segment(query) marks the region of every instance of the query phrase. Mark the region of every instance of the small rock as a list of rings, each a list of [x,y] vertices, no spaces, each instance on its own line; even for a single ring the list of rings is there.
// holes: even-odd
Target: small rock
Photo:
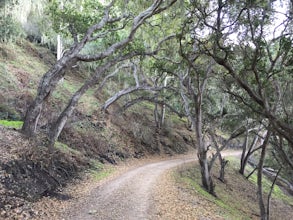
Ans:
[[[97,213],[99,211],[95,210],[90,210],[88,213],[88,214],[93,215]]]

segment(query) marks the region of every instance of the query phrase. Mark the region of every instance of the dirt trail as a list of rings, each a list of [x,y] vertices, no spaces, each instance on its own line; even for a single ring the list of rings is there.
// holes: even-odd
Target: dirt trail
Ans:
[[[98,219],[103,220],[126,219],[124,220],[150,219],[152,214],[150,208],[152,204],[152,191],[160,175],[165,171],[173,167],[193,161],[195,159],[174,159],[145,165],[134,169],[127,172],[113,180],[105,183],[92,192],[90,198],[87,198],[86,201],[81,201],[79,205],[72,210],[66,212],[64,219],[77,220],[83,220]]]
[[[196,160],[193,158],[188,158],[184,157],[183,159],[176,159],[147,164],[126,172],[112,180],[107,181],[92,191],[90,197],[87,198],[81,201],[63,214],[63,219],[70,220],[90,220],[94,219],[105,220],[133,220],[154,219],[154,211],[153,207],[154,203],[153,198],[154,189],[162,174],[171,168],[191,162]]]

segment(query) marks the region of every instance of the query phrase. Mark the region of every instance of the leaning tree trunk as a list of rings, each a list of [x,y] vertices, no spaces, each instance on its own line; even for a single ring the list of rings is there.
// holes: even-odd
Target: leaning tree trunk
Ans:
[[[22,132],[29,137],[34,135],[36,131],[38,123],[42,110],[44,102],[45,102],[56,87],[58,83],[58,82],[64,75],[66,66],[74,60],[74,56],[68,56],[62,58],[43,76],[39,84],[36,97],[32,103],[27,110],[25,117],[24,122],[22,129]]]
[[[108,19],[109,9],[105,9],[105,14],[101,21],[97,24],[90,27],[86,34],[80,42],[75,42],[69,51],[56,62],[54,66],[50,68],[50,70],[43,75],[39,84],[36,97],[32,104],[28,108],[25,116],[24,123],[22,128],[22,132],[28,136],[32,136],[35,134],[38,123],[39,118],[41,114],[43,105],[45,100],[46,100],[56,87],[58,82],[64,77],[66,67],[69,67],[73,65],[78,61],[77,56],[82,49],[88,41],[94,31],[100,29],[107,23]]]
[[[48,147],[51,152],[53,151],[54,145],[58,138],[65,125],[65,124],[70,116],[71,116],[74,110],[77,105],[79,100],[84,93],[86,92],[89,87],[87,84],[86,86],[82,86],[72,97],[70,101],[65,109],[60,115],[57,120],[53,125],[49,132],[49,145]]]
[[[98,82],[102,75],[109,67],[115,63],[112,61],[98,68],[94,74],[87,80],[85,82],[80,88],[79,90],[75,92],[75,93],[70,100],[67,106],[64,110],[60,115],[57,120],[53,125],[49,132],[49,148],[52,152],[55,142],[56,142],[68,119],[72,114],[80,99],[86,92],[86,91]]]

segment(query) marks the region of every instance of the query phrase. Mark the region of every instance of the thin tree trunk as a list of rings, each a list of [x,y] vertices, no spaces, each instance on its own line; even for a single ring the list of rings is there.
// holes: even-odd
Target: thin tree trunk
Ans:
[[[273,190],[279,175],[282,169],[282,166],[278,171],[274,179],[269,192],[267,200],[267,215],[269,219],[270,213],[270,201]]]
[[[227,161],[226,159],[222,157],[221,153],[219,153],[220,170],[219,180],[223,182],[224,184],[225,180],[225,168],[228,163],[228,159]]]
[[[257,147],[259,148],[255,148],[256,145],[259,139],[259,134],[262,128],[262,126],[260,126],[256,134],[255,135],[253,140],[249,147],[248,151],[246,153],[248,142],[248,137],[249,131],[247,130],[246,138],[245,141],[243,151],[241,157],[241,163],[239,173],[243,175],[244,175],[245,168],[250,157],[253,153],[259,149],[261,148]]]
[[[183,106],[187,116],[188,120],[191,124],[191,129],[192,131],[195,127],[196,122],[195,121],[194,116],[193,118],[190,110],[189,107],[188,99],[185,93],[184,92],[184,87],[183,80],[184,80],[182,76],[179,76],[180,84],[180,95],[183,101]]]
[[[210,194],[215,195],[214,188],[214,186],[210,173],[209,165],[207,156],[207,152],[208,150],[204,143],[202,131],[202,107],[201,109],[202,101],[200,93],[196,98],[197,101],[196,106],[197,104],[196,111],[196,118],[195,123],[196,123],[195,127],[198,147],[198,156],[201,169],[201,174],[203,187],[207,190]]]
[[[63,48],[61,37],[58,33],[57,38],[57,62],[60,58],[61,60]]]
[[[250,179],[248,178],[259,168],[257,166],[255,167],[254,168],[246,177],[246,179]]]
[[[165,122],[165,117],[166,109],[166,105],[164,104],[162,105],[161,106],[161,116],[160,120],[161,118],[160,122],[161,126],[163,126]]]
[[[156,127],[160,129],[161,127],[160,121],[160,117],[158,109],[158,103],[155,103],[154,114],[155,124],[156,122]],[[158,93],[156,93],[155,96],[155,101],[159,100],[158,99]]]
[[[164,103],[161,107],[161,122],[160,122],[162,126],[163,126],[165,119],[166,106]],[[167,76],[164,80],[164,87],[168,86],[167,85],[167,82],[170,77]]]
[[[259,206],[260,210],[261,220],[269,220],[269,217],[266,209],[264,200],[263,195],[263,188],[262,181],[264,160],[265,158],[267,146],[270,138],[271,132],[272,131],[268,131],[266,135],[265,139],[262,145],[262,148],[258,166],[257,179],[257,184],[258,188],[257,193],[259,202]]]
[[[239,173],[243,175],[244,175],[245,168],[247,161],[248,157],[247,159],[246,155],[247,157],[246,153],[248,142],[248,134],[249,136],[248,128],[246,128],[246,134],[244,142],[242,148],[242,152],[241,156],[240,165]]]

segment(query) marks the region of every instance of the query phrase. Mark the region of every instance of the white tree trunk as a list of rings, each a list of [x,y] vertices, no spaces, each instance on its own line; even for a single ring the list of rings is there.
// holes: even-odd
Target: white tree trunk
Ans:
[[[57,62],[60,58],[61,60],[63,48],[61,37],[58,33],[57,38]]]

